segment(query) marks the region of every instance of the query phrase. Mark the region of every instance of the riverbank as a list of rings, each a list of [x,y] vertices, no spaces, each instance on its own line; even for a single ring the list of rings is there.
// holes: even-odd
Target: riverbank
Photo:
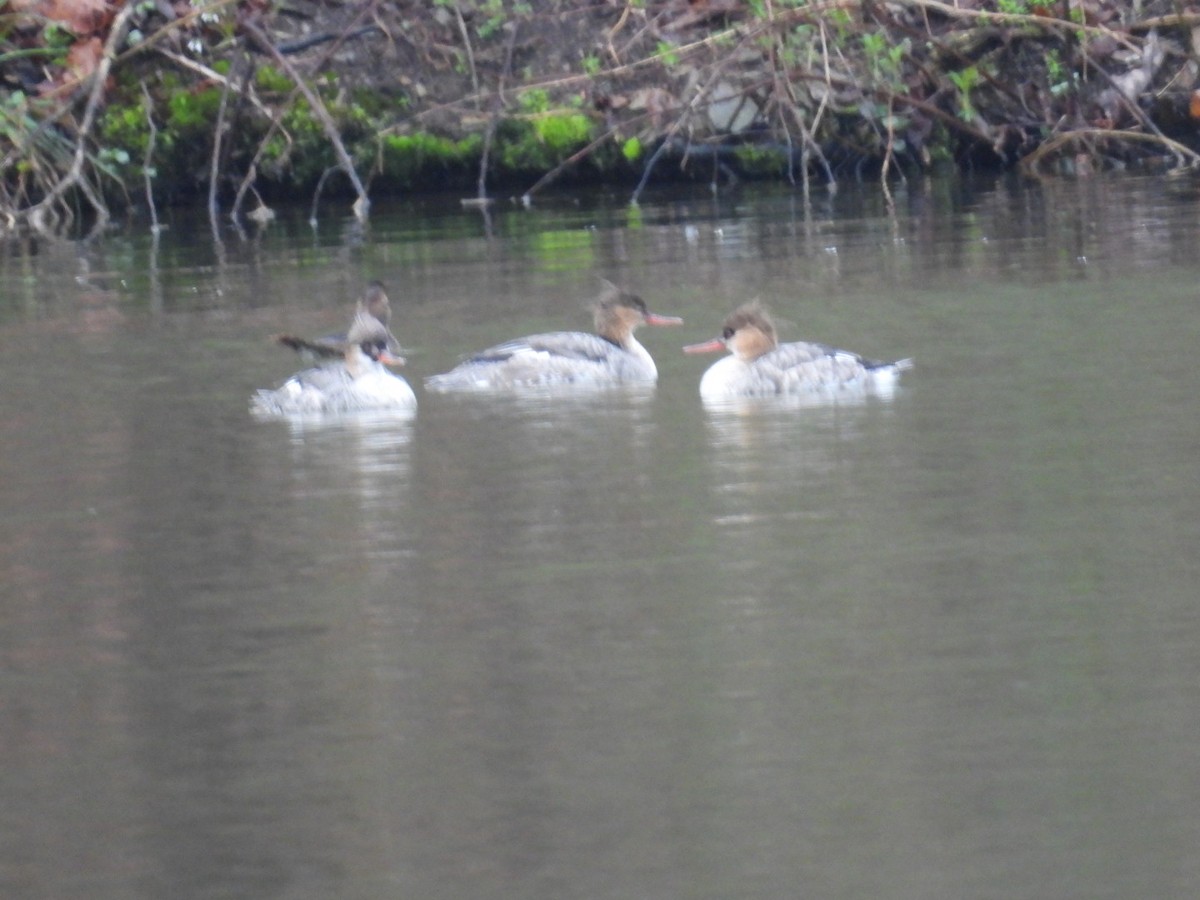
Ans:
[[[153,219],[161,204],[206,200],[213,212],[266,216],[273,198],[345,194],[365,218],[371,198],[435,187],[465,191],[484,201],[497,189],[529,199],[550,182],[626,182],[636,191],[651,180],[785,179],[804,186],[864,178],[888,179],[941,167],[1023,168],[1035,174],[1086,175],[1114,167],[1191,168],[1197,165],[1198,71],[1194,41],[1200,15],[1178,13],[1171,2],[1036,3],[1023,0],[952,4],[929,0],[883,3],[854,0],[798,5],[772,0],[586,2],[470,0],[403,3],[293,2],[278,7],[236,2],[132,4],[85,0],[18,0],[3,17],[0,211],[7,227],[59,231],[95,227],[117,209],[133,209]]]

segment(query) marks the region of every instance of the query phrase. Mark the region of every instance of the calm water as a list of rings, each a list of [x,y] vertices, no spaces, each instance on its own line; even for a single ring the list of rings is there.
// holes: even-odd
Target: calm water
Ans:
[[[656,196],[631,210],[620,195],[546,199],[530,212],[501,205],[487,222],[447,197],[380,209],[366,232],[329,218],[316,232],[288,216],[260,236],[214,244],[206,222],[179,214],[157,247],[139,229],[92,244],[13,244],[0,259],[0,895],[27,898],[957,898],[1179,898],[1200,896],[1200,393],[1197,199],[1154,180],[1072,184],[910,183],[890,210],[875,187],[812,200],[786,189]],[[386,281],[414,383],[489,342],[537,330],[585,328],[598,275],[624,283],[687,325],[641,333],[661,369],[656,391],[501,401],[423,394],[415,421],[256,422],[246,400],[299,366],[266,338],[281,329],[318,335],[340,327],[366,279]],[[753,296],[773,306],[785,339],[820,339],[874,356],[917,359],[894,400],[807,409],[705,410],[696,389],[709,358],[684,357],[680,345],[712,336],[729,308]]]

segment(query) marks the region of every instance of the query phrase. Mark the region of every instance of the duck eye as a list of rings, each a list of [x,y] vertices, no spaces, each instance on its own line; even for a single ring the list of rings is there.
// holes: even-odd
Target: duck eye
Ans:
[[[723,329],[722,334],[722,339],[727,340],[731,339],[735,332],[733,328],[728,326]]]

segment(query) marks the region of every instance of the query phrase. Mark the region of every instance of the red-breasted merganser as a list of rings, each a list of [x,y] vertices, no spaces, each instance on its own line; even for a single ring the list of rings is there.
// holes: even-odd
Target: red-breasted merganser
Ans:
[[[367,411],[414,411],[417,404],[415,395],[407,381],[387,370],[386,365],[402,365],[405,361],[391,352],[400,346],[387,327],[390,311],[386,294],[379,282],[373,282],[363,299],[358,302],[354,319],[344,340],[324,339],[312,341],[290,335],[278,335],[276,341],[295,350],[331,361],[295,374],[276,390],[259,390],[251,402],[252,412],[268,415],[286,415]]]
[[[352,328],[358,323],[359,333],[372,335],[379,346],[393,356],[398,356],[402,351],[400,344],[390,330],[389,326],[391,315],[390,302],[383,284],[377,280],[368,284],[362,298],[357,301]],[[344,352],[349,336],[349,332],[326,336],[312,340],[285,334],[275,336],[274,341],[291,348],[310,358],[327,358],[340,357]]]
[[[913,365],[910,359],[888,362],[871,361],[854,353],[817,343],[799,342],[779,344],[775,328],[768,314],[757,301],[743,306],[728,315],[719,338],[683,347],[686,353],[703,353],[727,349],[732,355],[716,362],[704,374],[700,383],[700,394],[704,400],[720,400],[747,397],[796,396],[829,397],[870,394],[885,396],[892,394],[898,374]]]
[[[505,390],[562,386],[607,386],[623,384],[653,384],[657,378],[657,369],[649,353],[634,337],[633,332],[640,325],[681,325],[683,319],[651,313],[641,298],[621,291],[609,284],[594,308],[596,334],[569,332],[545,333],[508,341],[472,355],[450,371],[427,379],[426,388],[438,391],[476,390]]]

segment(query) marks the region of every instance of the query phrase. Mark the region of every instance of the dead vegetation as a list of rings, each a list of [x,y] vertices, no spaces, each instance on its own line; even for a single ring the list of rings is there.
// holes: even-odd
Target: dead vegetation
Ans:
[[[496,185],[517,185],[526,200],[557,179],[587,177],[626,181],[636,194],[653,179],[779,177],[804,186],[867,177],[888,181],[942,165],[1020,167],[1030,174],[1080,176],[1131,165],[1188,172],[1197,165],[1199,15],[1169,2],[994,0],[576,0],[288,0],[282,3],[185,0],[11,0],[0,13],[0,214],[6,227],[57,233],[101,226],[118,210],[206,193],[214,222],[225,203],[234,220],[269,217],[264,197],[351,190],[357,215],[367,217],[371,192],[471,185],[480,203]],[[257,196],[257,211],[244,212],[246,195]]]

